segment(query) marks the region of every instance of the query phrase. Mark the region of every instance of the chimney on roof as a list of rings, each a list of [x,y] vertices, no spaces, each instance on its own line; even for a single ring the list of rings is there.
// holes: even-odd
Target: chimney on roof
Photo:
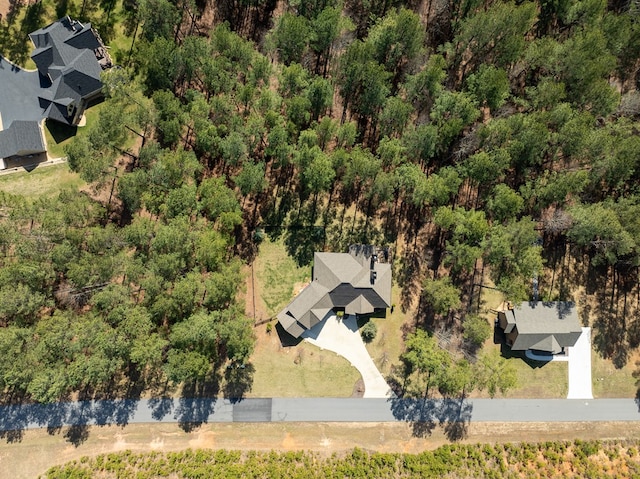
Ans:
[[[373,284],[374,284],[377,277],[377,272],[375,271],[371,271],[370,276],[370,283]]]

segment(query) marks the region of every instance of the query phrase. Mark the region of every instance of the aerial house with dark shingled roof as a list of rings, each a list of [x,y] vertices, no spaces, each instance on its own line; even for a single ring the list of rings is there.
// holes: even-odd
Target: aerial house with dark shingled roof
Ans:
[[[99,35],[92,27],[90,23],[83,24],[67,16],[43,28],[29,34],[35,48],[31,56],[40,74],[50,80],[51,84],[48,88],[44,88],[39,98],[44,117],[71,125],[78,123],[88,103],[101,95],[102,85],[100,78],[102,70],[111,67],[111,61]]]
[[[567,347],[573,347],[576,343],[582,332],[575,305],[570,302],[552,302],[533,301],[522,303],[514,308],[512,307],[498,313],[498,324],[504,331],[507,345],[514,351],[538,351],[549,354],[563,354]]]
[[[333,253],[315,252],[312,282],[295,297],[277,316],[282,327],[295,338],[300,337],[304,332],[325,320],[329,313],[342,309],[346,315],[368,314],[391,307],[391,293],[392,277],[390,264],[380,262],[373,246],[365,245],[353,245],[348,253]]]

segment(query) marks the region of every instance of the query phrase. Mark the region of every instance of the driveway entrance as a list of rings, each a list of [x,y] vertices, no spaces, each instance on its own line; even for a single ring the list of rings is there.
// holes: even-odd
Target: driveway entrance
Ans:
[[[582,333],[574,346],[569,348],[568,357],[568,377],[569,381],[568,394],[567,399],[593,399],[592,386],[591,349],[591,327],[582,327]]]
[[[350,315],[339,321],[335,314],[331,313],[326,319],[309,330],[305,331],[302,336],[307,341],[321,348],[335,352],[348,360],[361,374],[365,387],[364,398],[386,398],[394,396],[391,390],[370,356],[363,342],[357,326],[356,316]]]

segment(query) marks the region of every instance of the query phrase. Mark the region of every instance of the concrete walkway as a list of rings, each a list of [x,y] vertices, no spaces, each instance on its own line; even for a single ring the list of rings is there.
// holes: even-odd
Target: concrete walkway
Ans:
[[[303,334],[304,339],[322,349],[333,351],[347,359],[361,374],[365,387],[364,398],[384,398],[393,397],[393,393],[374,363],[363,342],[357,326],[356,316],[346,316],[340,321],[335,314],[331,314],[325,320]]]
[[[61,164],[67,161],[67,157],[60,157],[62,158],[45,159],[47,160],[36,163],[26,164],[22,164],[19,166],[12,166],[5,168],[7,169],[0,170],[0,176],[22,172],[29,172],[35,169],[35,168],[39,168]]]
[[[574,347],[569,348],[568,375],[569,381],[568,394],[567,399],[593,399],[592,386],[591,349],[591,328],[587,327],[582,327],[582,333]]]

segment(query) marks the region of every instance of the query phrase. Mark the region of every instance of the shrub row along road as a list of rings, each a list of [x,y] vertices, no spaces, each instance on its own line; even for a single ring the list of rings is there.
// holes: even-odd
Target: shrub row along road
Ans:
[[[638,403],[632,399],[573,400],[566,399],[548,400],[508,399],[439,400],[326,398],[288,398],[229,400],[166,398],[162,399],[82,402],[61,403],[45,405],[0,406],[0,430],[4,431],[69,426],[102,425],[157,422],[190,424],[224,422],[393,422],[398,421],[421,422],[556,422],[587,421],[640,421]]]

